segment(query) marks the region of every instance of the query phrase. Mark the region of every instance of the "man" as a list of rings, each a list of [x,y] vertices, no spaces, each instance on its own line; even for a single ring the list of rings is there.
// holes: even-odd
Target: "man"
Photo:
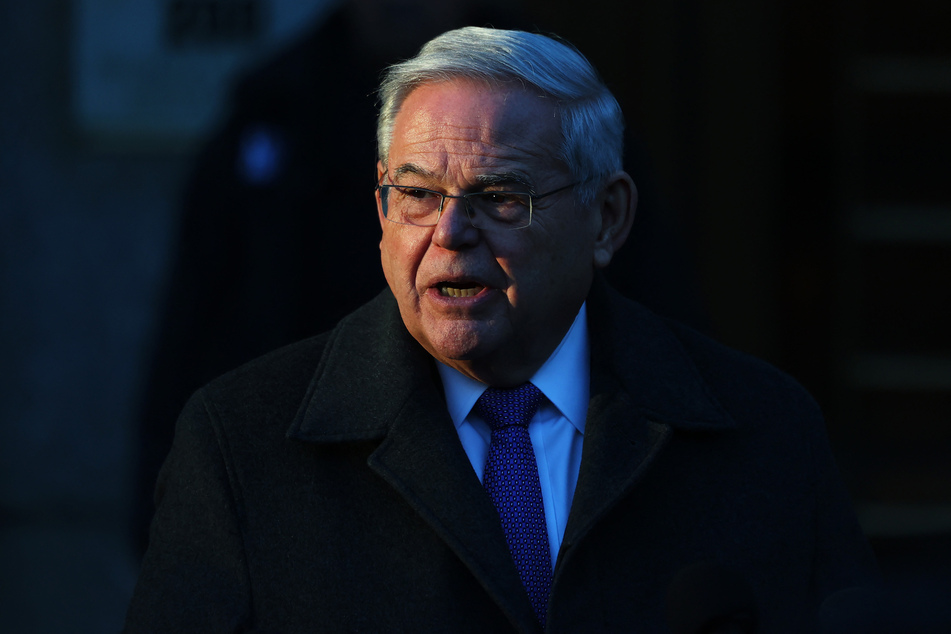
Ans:
[[[874,578],[874,565],[835,470],[818,410],[799,386],[773,368],[716,344],[617,295],[597,277],[628,236],[637,198],[632,180],[620,167],[622,121],[618,105],[581,54],[559,41],[523,32],[468,28],[439,35],[414,58],[390,69],[381,89],[377,202],[383,269],[390,289],[340,322],[331,332],[272,353],[213,382],[194,396],[180,418],[173,449],[160,478],[151,541],[128,617],[126,631],[265,632],[665,632],[668,588],[674,588],[671,623],[694,609],[697,627],[720,616],[770,632],[813,631],[819,603],[830,593]],[[358,203],[360,192],[332,191],[346,214]]]

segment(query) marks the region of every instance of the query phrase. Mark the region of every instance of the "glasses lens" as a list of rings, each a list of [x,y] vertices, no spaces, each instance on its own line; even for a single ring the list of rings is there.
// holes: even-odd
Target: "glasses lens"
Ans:
[[[529,225],[531,220],[531,194],[519,192],[487,191],[467,195],[468,201],[474,213],[472,219],[474,225],[481,228],[499,227],[512,228],[521,228]]]
[[[437,223],[442,195],[436,192],[420,188],[391,186],[381,186],[385,213],[387,219],[397,223],[428,226]]]

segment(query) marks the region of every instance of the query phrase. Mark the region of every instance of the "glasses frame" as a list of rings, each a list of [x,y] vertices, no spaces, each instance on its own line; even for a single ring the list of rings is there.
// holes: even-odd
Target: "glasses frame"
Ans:
[[[463,200],[467,218],[473,227],[479,229],[487,229],[491,227],[479,227],[475,222],[473,209],[469,198],[494,193],[490,191],[483,191],[457,195],[451,195],[421,187],[378,183],[375,189],[380,195],[380,203],[384,218],[393,223],[405,226],[432,227],[437,225],[441,217],[445,204],[446,199],[459,199]],[[440,200],[435,221],[430,224],[422,224],[404,223],[391,219],[387,213],[387,205],[388,190],[395,189],[412,189],[440,196]],[[524,191],[506,191],[502,193],[528,196],[529,202],[529,214],[527,223],[516,227],[506,227],[498,224],[498,228],[504,228],[508,230],[517,230],[527,228],[532,224],[535,201],[569,189],[578,185],[582,181],[577,181],[542,194],[534,194]]]

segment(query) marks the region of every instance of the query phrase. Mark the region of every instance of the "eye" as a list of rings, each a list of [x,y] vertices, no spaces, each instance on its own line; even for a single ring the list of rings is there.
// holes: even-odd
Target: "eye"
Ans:
[[[413,187],[397,187],[396,190],[403,196],[417,200],[423,200],[437,198],[441,195],[429,190]]]
[[[502,207],[516,205],[526,205],[526,195],[522,193],[497,191],[480,192],[480,197],[487,203]]]

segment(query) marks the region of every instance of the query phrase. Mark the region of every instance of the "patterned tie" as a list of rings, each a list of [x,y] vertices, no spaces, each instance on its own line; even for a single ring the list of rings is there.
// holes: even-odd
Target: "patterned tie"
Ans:
[[[498,511],[508,546],[522,581],[543,629],[552,576],[549,545],[537,466],[528,430],[529,422],[536,412],[542,395],[534,385],[527,383],[513,389],[488,388],[475,404],[476,411],[492,428],[491,442],[484,472],[483,484]]]

